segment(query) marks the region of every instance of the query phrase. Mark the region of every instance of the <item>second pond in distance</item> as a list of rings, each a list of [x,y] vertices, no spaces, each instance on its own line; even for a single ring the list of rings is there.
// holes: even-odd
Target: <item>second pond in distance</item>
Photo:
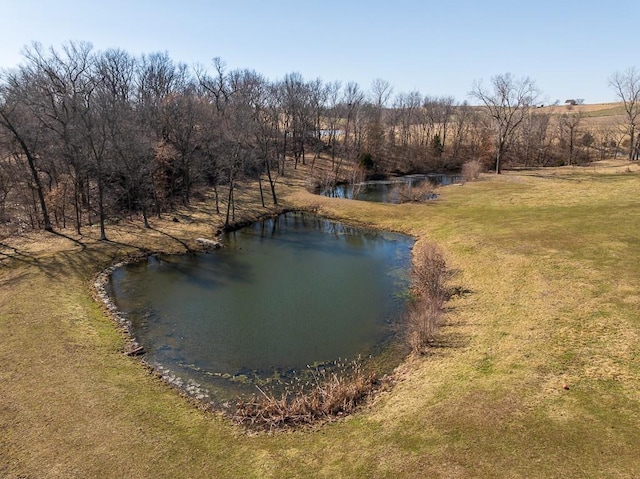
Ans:
[[[413,196],[412,191],[429,185],[433,187],[449,185],[462,182],[462,176],[458,175],[432,173],[430,174],[418,174],[402,176],[381,180],[374,180],[353,184],[341,184],[318,191],[320,195],[324,196],[365,201],[397,204],[410,201]],[[433,192],[427,194],[422,200],[434,199],[438,196]]]
[[[255,392],[255,384],[277,383],[310,365],[378,354],[390,354],[395,324],[404,309],[408,287],[413,239],[404,235],[350,227],[311,214],[296,212],[258,222],[224,236],[224,247],[209,254],[168,256],[159,255],[114,271],[109,284],[110,294],[118,307],[131,321],[133,334],[145,349],[147,362],[180,378],[183,383],[194,382],[213,392],[218,399],[230,398],[244,391]]]

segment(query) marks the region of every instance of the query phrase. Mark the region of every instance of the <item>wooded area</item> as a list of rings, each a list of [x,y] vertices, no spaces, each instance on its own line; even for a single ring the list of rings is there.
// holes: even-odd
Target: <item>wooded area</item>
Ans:
[[[503,166],[547,166],[570,165],[612,156],[627,146],[630,158],[637,158],[638,74],[633,70],[613,77],[612,85],[625,106],[622,124],[587,125],[584,112],[565,107],[543,108],[538,104],[539,92],[531,79],[515,79],[509,74],[493,77],[488,87],[476,82],[470,95],[483,105],[476,107],[449,97],[432,97],[416,91],[394,94],[392,84],[376,78],[367,91],[355,82],[308,80],[293,72],[278,80],[270,80],[254,70],[228,70],[221,58],[214,58],[209,69],[175,62],[164,52],[137,57],[118,49],[96,52],[89,43],[70,42],[59,51],[36,44],[25,50],[23,64],[2,73],[0,84],[0,221],[4,235],[35,228],[53,229],[72,228],[80,235],[83,226],[100,223],[102,239],[106,239],[106,219],[139,215],[147,227],[150,216],[172,211],[178,205],[187,205],[205,189],[213,192],[218,213],[223,203],[227,226],[233,222],[239,183],[259,188],[263,205],[278,202],[278,181],[291,168],[310,163],[309,187],[326,186],[337,182],[415,172],[458,171],[466,161],[477,160],[499,173]],[[626,100],[627,91],[635,103]]]

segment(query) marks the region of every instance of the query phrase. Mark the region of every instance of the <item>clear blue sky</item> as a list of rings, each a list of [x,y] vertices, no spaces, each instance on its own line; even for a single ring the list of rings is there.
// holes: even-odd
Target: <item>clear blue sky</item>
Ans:
[[[382,78],[391,83],[396,93],[414,90],[434,96],[451,95],[459,101],[467,99],[474,80],[489,81],[492,76],[509,72],[517,77],[530,76],[542,91],[544,102],[582,97],[588,103],[615,102],[616,98],[607,81],[614,72],[640,65],[638,26],[640,0],[543,0],[526,2],[515,0],[358,0],[332,0],[316,1],[294,0],[181,0],[130,0],[0,0],[0,67],[10,68],[20,64],[22,48],[34,41],[58,48],[69,40],[91,41],[96,50],[119,47],[133,54],[167,51],[175,61],[209,66],[213,57],[220,56],[230,68],[251,68],[274,80],[292,72],[299,72],[307,79],[355,81],[367,91],[373,79]]]

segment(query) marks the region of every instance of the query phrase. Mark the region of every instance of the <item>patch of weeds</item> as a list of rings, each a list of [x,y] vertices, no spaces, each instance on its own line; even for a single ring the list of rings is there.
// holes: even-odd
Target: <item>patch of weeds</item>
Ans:
[[[295,387],[287,387],[278,398],[274,393],[257,386],[259,393],[248,399],[238,399],[233,419],[237,423],[256,430],[276,430],[311,424],[318,421],[344,416],[352,412],[377,390],[382,384],[373,374],[364,372],[358,360],[345,364],[340,364],[337,369],[320,367],[308,369],[311,379]]]
[[[494,370],[494,366],[493,357],[486,354],[479,362],[476,368],[480,373],[485,374],[491,374]]]
[[[447,268],[443,255],[437,246],[430,243],[423,242],[417,244],[414,249],[414,258],[412,292],[412,299],[408,307],[406,315],[407,338],[413,352],[423,354],[436,338],[444,313],[444,303],[451,296],[445,284],[451,273]]]

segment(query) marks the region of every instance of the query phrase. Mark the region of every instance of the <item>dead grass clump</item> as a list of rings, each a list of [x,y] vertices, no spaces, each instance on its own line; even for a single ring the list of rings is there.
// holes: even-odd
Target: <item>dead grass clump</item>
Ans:
[[[422,202],[434,199],[436,196],[434,187],[428,181],[417,186],[403,185],[396,188],[394,193],[396,196],[397,203]]]
[[[415,300],[410,304],[406,314],[408,329],[408,338],[409,344],[413,352],[421,354],[425,352],[426,348],[432,343],[436,336],[440,325],[443,313],[442,307],[427,300]]]
[[[334,371],[326,369],[317,369],[312,371],[313,379],[295,391],[287,390],[278,398],[272,393],[266,392],[258,387],[260,393],[247,400],[238,399],[233,419],[238,423],[254,429],[270,430],[307,425],[320,420],[343,416],[352,412],[375,391],[378,382],[373,374],[364,374],[359,362],[355,361]]]
[[[480,175],[484,171],[484,166],[480,160],[475,159],[465,162],[462,167],[462,175],[465,181],[475,181],[479,179]]]
[[[427,299],[441,307],[447,297],[446,281],[450,275],[446,265],[446,262],[439,247],[434,244],[422,241],[416,244],[414,248],[413,281],[412,287],[420,298]]]
[[[414,258],[412,287],[413,299],[406,314],[407,332],[408,341],[414,353],[423,353],[436,336],[442,319],[444,304],[448,296],[446,281],[451,276],[443,256],[440,250],[435,244],[420,242],[414,248]]]

